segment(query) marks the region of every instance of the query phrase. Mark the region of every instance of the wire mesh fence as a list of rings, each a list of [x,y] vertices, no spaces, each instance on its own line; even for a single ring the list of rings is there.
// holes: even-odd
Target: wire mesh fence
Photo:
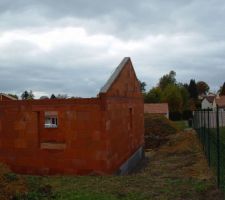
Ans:
[[[205,154],[207,158],[209,166],[213,169],[217,176],[217,181],[218,187],[220,187],[224,192],[225,190],[225,110],[217,107],[217,109],[215,110],[198,110],[194,112],[193,125],[198,134],[199,140],[201,141],[203,148]]]

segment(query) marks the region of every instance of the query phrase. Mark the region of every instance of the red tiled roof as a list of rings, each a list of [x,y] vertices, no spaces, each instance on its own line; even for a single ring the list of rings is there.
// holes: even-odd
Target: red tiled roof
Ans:
[[[216,97],[216,104],[220,107],[225,107],[225,96],[221,96],[217,99]]]
[[[164,114],[168,113],[169,109],[168,108],[168,103],[150,103],[148,104],[144,104],[144,113],[160,114]]]
[[[209,101],[207,102],[213,103],[214,100],[216,96],[205,96],[203,100],[205,99]]]

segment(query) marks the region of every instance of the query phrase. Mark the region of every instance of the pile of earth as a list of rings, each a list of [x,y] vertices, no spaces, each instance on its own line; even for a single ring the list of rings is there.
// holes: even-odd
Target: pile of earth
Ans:
[[[154,149],[164,144],[168,141],[168,136],[175,134],[179,131],[178,130],[172,121],[161,115],[145,114],[144,118],[145,130],[145,149]]]

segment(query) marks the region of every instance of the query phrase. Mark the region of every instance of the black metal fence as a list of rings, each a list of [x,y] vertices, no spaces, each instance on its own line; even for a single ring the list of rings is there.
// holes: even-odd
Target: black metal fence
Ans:
[[[193,117],[193,125],[198,134],[198,135],[203,147],[203,149],[207,158],[209,166],[213,169],[217,176],[217,183],[220,188],[225,191],[225,113],[224,109],[220,109],[217,107],[216,111],[210,110],[199,110],[194,112]]]

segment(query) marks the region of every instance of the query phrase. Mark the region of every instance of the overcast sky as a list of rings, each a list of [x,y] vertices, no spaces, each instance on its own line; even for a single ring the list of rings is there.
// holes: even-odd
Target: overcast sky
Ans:
[[[60,93],[75,96],[89,97],[96,96],[102,86],[123,58],[127,56],[131,57],[134,66],[139,79],[146,82],[149,88],[157,84],[159,78],[171,70],[176,71],[178,81],[189,82],[192,77],[197,81],[204,80],[210,85],[212,91],[216,91],[225,80],[225,1],[220,0],[128,0],[52,0],[0,0],[0,92],[21,94],[25,90],[33,90],[36,97]]]

